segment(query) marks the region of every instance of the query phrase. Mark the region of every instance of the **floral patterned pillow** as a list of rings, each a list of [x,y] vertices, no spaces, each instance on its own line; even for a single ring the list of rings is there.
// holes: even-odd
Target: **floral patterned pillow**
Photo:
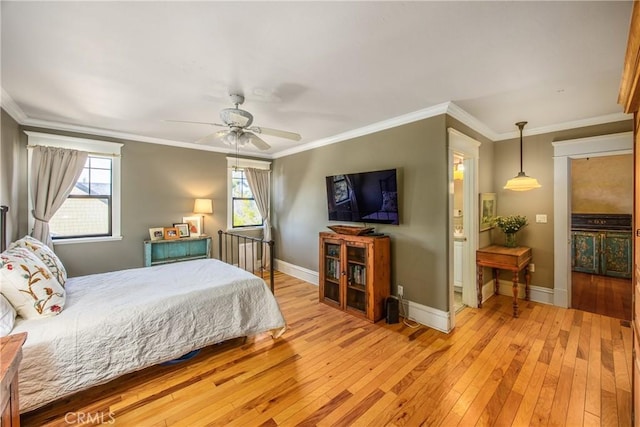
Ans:
[[[60,284],[64,287],[67,277],[66,269],[58,257],[51,248],[40,241],[28,235],[12,243],[8,248],[11,249],[18,247],[26,248],[35,253],[45,264],[50,271],[56,278]]]
[[[29,250],[25,248],[15,247],[0,254],[0,291],[11,304],[19,315],[26,319],[31,319],[58,315],[64,306],[66,295],[64,289],[48,269],[42,260]]]

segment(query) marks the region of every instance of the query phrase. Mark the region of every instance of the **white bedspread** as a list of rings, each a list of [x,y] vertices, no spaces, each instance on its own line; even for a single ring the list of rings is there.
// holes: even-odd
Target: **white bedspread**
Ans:
[[[276,338],[285,330],[285,322],[276,300],[263,280],[247,272],[213,259],[206,259],[71,278],[66,282],[67,298],[65,308],[59,315],[43,319],[25,320],[19,318],[11,333],[28,332],[19,373],[20,407],[22,412],[33,409],[59,398],[107,381],[122,375],[179,357],[195,349],[236,337],[254,335],[269,330]]]

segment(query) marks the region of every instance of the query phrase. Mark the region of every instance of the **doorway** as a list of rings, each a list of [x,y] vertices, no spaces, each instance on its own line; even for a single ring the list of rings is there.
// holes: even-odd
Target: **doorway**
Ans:
[[[478,246],[478,163],[480,142],[475,140],[452,128],[448,128],[448,141],[449,145],[448,164],[450,189],[449,194],[449,303],[450,330],[455,326],[455,317],[456,309],[464,306],[477,307],[477,302],[475,264],[475,252]],[[462,172],[462,179],[454,180],[454,166],[458,173]],[[460,181],[458,185],[460,191],[456,191],[456,181]],[[456,299],[456,287],[458,291]],[[454,271],[457,266],[458,270]]]
[[[571,159],[581,159],[626,154],[632,153],[633,143],[632,131],[616,134],[571,140],[553,142],[554,152],[554,296],[554,305],[567,308],[573,307],[572,302],[571,223],[571,214],[572,210],[571,201]]]
[[[453,308],[456,313],[460,312],[465,306],[463,298],[463,267],[464,259],[463,252],[464,244],[466,240],[463,220],[465,211],[464,200],[464,156],[458,153],[454,153],[453,180],[453,225],[454,229],[453,238],[454,242],[453,261],[453,279],[454,295]]]
[[[633,154],[618,154],[616,155],[579,158],[572,158],[570,163],[572,257],[571,288],[571,308],[625,320],[631,320],[632,227],[633,197]]]

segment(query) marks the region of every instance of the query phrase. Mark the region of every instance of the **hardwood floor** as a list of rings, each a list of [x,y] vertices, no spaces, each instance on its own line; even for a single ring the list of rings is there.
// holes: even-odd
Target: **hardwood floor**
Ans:
[[[572,272],[572,304],[573,308],[620,319],[631,321],[632,303],[632,286],[631,279],[626,279],[595,275],[577,272]]]
[[[596,314],[522,301],[520,319],[512,318],[512,300],[505,296],[493,296],[481,310],[466,308],[457,315],[458,326],[449,335],[424,327],[412,329],[402,324],[372,324],[317,302],[317,287],[279,273],[275,292],[290,327],[283,337],[275,341],[265,334],[247,340],[206,348],[196,358],[178,365],[153,367],[78,394],[20,417],[24,426],[81,424],[78,420],[113,421],[120,426],[291,426],[478,425],[568,425],[629,426],[631,408],[631,331],[626,322]]]

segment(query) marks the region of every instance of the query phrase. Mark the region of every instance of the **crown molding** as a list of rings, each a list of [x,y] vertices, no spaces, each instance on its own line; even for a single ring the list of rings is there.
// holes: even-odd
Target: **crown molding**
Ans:
[[[17,122],[21,124],[28,119],[27,115],[24,112],[15,102],[7,92],[2,88],[1,91],[1,95],[0,104],[5,111]]]
[[[464,124],[473,130],[479,133],[490,140],[495,141],[499,136],[499,135],[474,116],[464,110],[453,102],[448,102],[447,114]]]
[[[447,113],[448,106],[452,103],[447,102],[389,119],[335,135],[296,147],[278,152],[273,155],[273,158],[278,158],[337,143],[402,125]]]
[[[447,102],[372,124],[288,149],[273,154],[254,152],[248,154],[254,157],[268,159],[276,159],[328,145],[337,143],[406,124],[440,115],[447,114],[492,141],[499,141],[516,138],[520,135],[518,131],[503,133],[497,133],[453,102]],[[148,143],[229,154],[235,154],[235,150],[203,145],[195,145],[194,143],[151,137],[115,131],[104,129],[29,118],[2,87],[1,94],[1,106],[19,125],[45,128]],[[529,129],[525,132],[527,136],[549,133],[571,129],[627,120],[631,120],[631,114],[615,113],[601,116]]]
[[[614,113],[612,114],[604,115],[590,118],[560,123],[552,125],[535,128],[532,128],[525,132],[523,132],[523,135],[529,136],[549,133],[573,129],[610,123],[628,120],[631,120],[633,116],[631,114],[621,113]],[[512,132],[497,134],[495,141],[500,141],[517,138],[519,137],[519,131],[516,130]]]

